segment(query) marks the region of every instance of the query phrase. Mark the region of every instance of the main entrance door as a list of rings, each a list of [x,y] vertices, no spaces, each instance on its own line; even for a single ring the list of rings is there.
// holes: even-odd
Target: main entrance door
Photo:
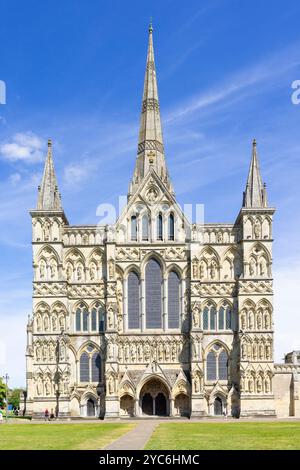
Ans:
[[[168,398],[169,394],[167,388],[160,380],[156,379],[152,379],[147,382],[142,388],[140,395],[140,404],[143,415],[154,416],[167,416],[169,413],[169,402]]]
[[[142,410],[143,414],[150,415],[150,416],[154,414],[153,404],[153,400],[152,396],[148,393],[145,393],[143,397],[142,398]]]

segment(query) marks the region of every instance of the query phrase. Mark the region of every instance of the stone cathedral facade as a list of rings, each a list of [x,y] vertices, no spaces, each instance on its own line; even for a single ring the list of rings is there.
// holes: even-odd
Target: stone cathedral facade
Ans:
[[[298,375],[300,371],[300,359],[296,352],[283,364],[273,364],[273,341],[272,222],[275,209],[268,205],[266,188],[261,179],[255,140],[253,144],[251,163],[241,208],[235,222],[231,224],[212,223],[197,225],[188,221],[176,201],[165,158],[155,68],[152,32],[150,28],[136,165],[129,187],[127,205],[114,225],[98,226],[70,225],[63,209],[56,178],[50,141],[36,209],[31,211],[33,255],[33,312],[27,327],[27,377],[26,412],[38,416],[47,408],[60,416],[128,417],[137,416],[178,416],[199,417],[224,414],[235,417],[300,415]]]

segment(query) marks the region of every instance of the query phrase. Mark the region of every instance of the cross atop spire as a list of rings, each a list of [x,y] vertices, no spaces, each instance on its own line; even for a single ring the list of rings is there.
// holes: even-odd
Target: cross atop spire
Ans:
[[[163,138],[160,113],[154,55],[152,18],[149,25],[149,34],[148,47],[143,95],[139,134],[137,158],[133,181],[131,187],[133,188],[145,177],[148,172],[150,167],[154,169],[168,187],[171,189],[171,183],[170,183],[165,160]]]
[[[52,143],[50,139],[48,141],[48,148],[42,180],[41,186],[39,186],[39,190],[37,206],[37,210],[46,210],[50,211],[55,210],[62,210],[60,196],[58,189],[57,181],[54,166],[52,154]]]
[[[252,146],[252,157],[244,196],[243,207],[248,208],[260,208],[267,207],[267,200],[266,185],[262,183],[262,180],[259,165],[257,153],[257,144],[254,138]]]

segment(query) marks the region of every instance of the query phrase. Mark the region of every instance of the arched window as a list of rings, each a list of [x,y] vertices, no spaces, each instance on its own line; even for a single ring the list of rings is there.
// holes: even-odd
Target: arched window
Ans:
[[[98,313],[99,329],[100,332],[104,332],[105,326],[105,311],[103,305],[100,305],[98,309]]]
[[[226,311],[226,329],[231,329],[232,327],[232,314],[231,310],[229,306],[227,306]]]
[[[146,327],[151,329],[156,328],[162,328],[162,275],[161,268],[158,262],[154,259],[150,259],[146,266],[145,275],[146,297]]]
[[[212,351],[208,353],[207,358],[207,380],[216,380],[217,378],[217,365],[216,356],[215,352]]]
[[[93,308],[91,312],[91,331],[99,332],[103,332],[104,330],[104,319],[105,321],[104,309],[103,305],[99,303],[97,303]]]
[[[148,241],[149,237],[149,223],[148,216],[146,215],[144,215],[142,219],[142,240],[144,241]]]
[[[223,306],[221,308],[220,306],[219,313],[218,324],[218,328],[219,330],[223,330],[224,328],[225,323],[224,319],[225,315],[225,310]]]
[[[207,380],[228,380],[228,356],[226,351],[218,344],[214,344],[211,349],[207,355],[207,365],[206,370]]]
[[[85,351],[81,354],[80,359],[80,382],[95,382],[99,383],[101,380],[101,358],[99,352],[95,351],[95,347],[92,345],[88,345]]]
[[[172,212],[169,216],[168,221],[168,239],[170,240],[174,240],[174,215]]]
[[[88,382],[90,381],[89,362],[89,355],[85,352],[81,355],[80,360],[80,382]]]
[[[85,332],[89,331],[89,324],[88,326],[89,314],[87,308],[84,308],[83,311],[83,331]]]
[[[216,330],[216,311],[215,307],[211,307],[210,310],[210,330]]]
[[[209,310],[207,306],[206,306],[203,311],[203,330],[208,330],[209,320]]]
[[[97,331],[97,309],[95,308],[92,309],[91,318],[91,330],[93,331]]]
[[[132,216],[131,219],[131,239],[132,241],[136,241],[137,239],[137,218],[136,216]]]
[[[227,371],[227,367],[228,359],[227,354],[224,350],[219,354],[218,359],[218,376],[219,380],[227,380],[227,375],[228,377]]]
[[[175,271],[171,271],[168,278],[168,328],[179,328],[179,323],[180,301],[180,279]]]
[[[128,329],[138,329],[140,326],[140,306],[139,277],[135,272],[131,271],[128,276],[127,288],[128,290],[127,294],[128,304]]]
[[[101,378],[101,359],[99,353],[95,352],[97,353],[94,353],[91,359],[92,364],[91,365],[91,372],[92,382],[99,382]]]
[[[79,307],[76,311],[76,330],[77,332],[81,331],[81,310]]]
[[[161,213],[160,213],[157,218],[157,239],[159,240],[163,240],[163,218]]]

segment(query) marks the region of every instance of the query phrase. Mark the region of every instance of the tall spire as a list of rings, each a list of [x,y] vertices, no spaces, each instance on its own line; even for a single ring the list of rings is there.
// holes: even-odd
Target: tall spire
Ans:
[[[255,138],[253,141],[252,153],[252,157],[246,187],[244,194],[243,207],[248,208],[260,208],[267,207],[267,200],[266,185],[262,183],[262,180],[260,172],[258,159],[257,152],[257,146]]]
[[[58,191],[57,181],[54,166],[52,154],[52,144],[51,140],[48,140],[48,149],[41,186],[39,186],[39,190],[37,206],[37,210],[46,210],[50,211],[55,210],[62,210],[60,195]]]
[[[151,20],[149,27],[149,34],[148,49],[144,85],[138,145],[138,151],[135,170],[134,174],[133,185],[137,185],[148,172],[150,167],[153,167],[157,173],[170,188],[171,186],[167,170],[164,152],[163,138],[160,113],[156,74],[154,57],[153,38],[153,29]]]

